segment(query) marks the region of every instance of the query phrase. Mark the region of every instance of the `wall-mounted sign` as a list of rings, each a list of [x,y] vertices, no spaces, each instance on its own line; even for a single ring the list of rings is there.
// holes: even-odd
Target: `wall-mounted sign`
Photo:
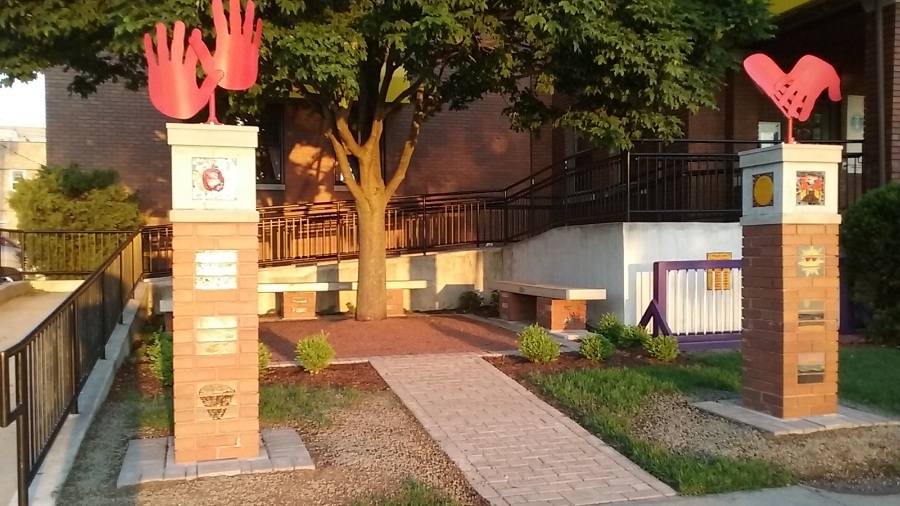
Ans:
[[[212,290],[237,289],[238,258],[237,250],[206,250],[197,252],[195,256],[195,288],[202,290]]]
[[[707,290],[714,291],[731,290],[731,273],[729,269],[709,269],[706,271],[707,281]],[[711,252],[706,255],[707,260],[732,260],[732,252]]]

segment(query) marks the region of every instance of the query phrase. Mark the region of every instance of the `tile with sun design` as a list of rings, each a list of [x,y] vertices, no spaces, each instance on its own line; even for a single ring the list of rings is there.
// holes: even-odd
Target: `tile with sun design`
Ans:
[[[798,171],[796,174],[796,204],[800,205],[821,206],[825,205],[825,171]]]
[[[824,275],[825,261],[824,246],[800,246],[797,251],[798,277],[818,277]]]

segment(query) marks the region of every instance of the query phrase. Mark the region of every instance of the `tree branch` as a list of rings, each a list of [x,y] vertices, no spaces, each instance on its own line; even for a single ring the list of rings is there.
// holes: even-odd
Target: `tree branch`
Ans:
[[[361,160],[366,157],[366,153],[354,138],[349,126],[349,118],[350,110],[345,107],[339,107],[334,118],[334,123],[341,141],[352,154]]]
[[[424,77],[419,79],[398,95],[386,111],[386,115],[389,115],[401,107],[403,101],[411,97],[415,93],[417,93],[424,82]]]
[[[395,172],[391,178],[385,190],[385,197],[389,200],[394,194],[405,177],[412,156],[416,147],[423,117],[422,109],[424,100],[424,87],[419,85],[416,96],[416,100],[415,109],[412,117],[409,136],[405,143]]]
[[[364,205],[365,195],[355,179],[351,170],[345,147],[335,136],[331,130],[325,132],[326,137],[330,140],[342,175],[345,183],[358,204],[359,205]]]

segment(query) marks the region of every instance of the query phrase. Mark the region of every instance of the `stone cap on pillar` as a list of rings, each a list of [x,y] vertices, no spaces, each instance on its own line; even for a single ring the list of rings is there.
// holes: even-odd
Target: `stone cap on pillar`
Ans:
[[[168,140],[172,153],[172,209],[215,210],[243,209],[256,210],[256,149],[258,145],[258,127],[208,124],[167,123]]]
[[[788,223],[839,223],[838,204],[838,173],[842,158],[842,146],[836,145],[801,144],[779,144],[771,146],[740,152],[740,166],[742,170],[743,216],[740,222],[745,225]]]

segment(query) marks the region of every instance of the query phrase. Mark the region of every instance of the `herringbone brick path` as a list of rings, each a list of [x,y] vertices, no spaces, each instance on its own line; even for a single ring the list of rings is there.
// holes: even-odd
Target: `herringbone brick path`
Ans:
[[[447,354],[371,358],[371,363],[430,434],[463,471],[474,488],[494,505],[530,504],[565,505],[597,504],[674,495],[674,491],[549,405],[475,354]]]

